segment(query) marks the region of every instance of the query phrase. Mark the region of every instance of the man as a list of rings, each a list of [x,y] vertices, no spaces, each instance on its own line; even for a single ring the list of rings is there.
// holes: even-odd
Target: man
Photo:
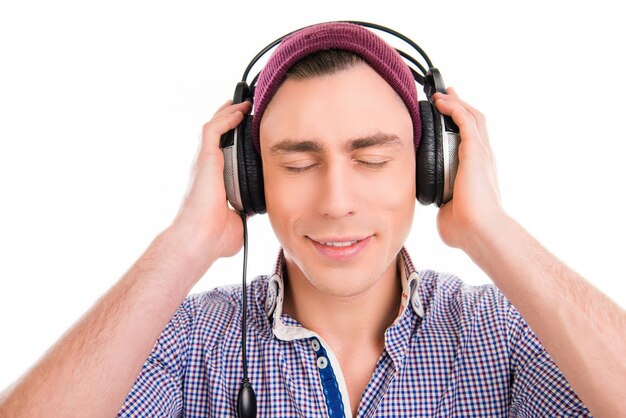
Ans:
[[[274,274],[253,280],[249,298],[248,363],[260,416],[555,416],[624,416],[626,407],[621,395],[626,383],[626,313],[540,246],[500,205],[495,169],[483,116],[459,98],[452,88],[434,98],[440,112],[452,117],[460,129],[459,165],[453,199],[440,209],[437,222],[443,242],[466,252],[490,277],[497,287],[467,288],[455,277],[430,271],[416,272],[403,245],[410,229],[415,203],[415,146],[419,144],[414,84],[390,79],[406,79],[407,69],[392,65],[402,59],[364,28],[345,24],[329,24],[310,27],[283,42],[266,67],[255,95],[255,143],[262,155],[268,216],[282,247]],[[243,242],[240,216],[227,206],[222,173],[224,164],[218,141],[222,134],[239,125],[251,104],[224,104],[204,127],[191,185],[173,224],[161,233],[122,279],[19,381],[5,392],[0,407],[3,416],[164,416],[233,416],[241,373],[241,290],[232,286],[185,297],[216,258],[236,254]],[[272,90],[273,65],[294,42],[311,42],[324,36],[338,37],[346,49],[351,42],[374,53],[341,54],[328,71],[315,69],[325,48],[313,50]],[[381,70],[371,61],[380,55],[391,59],[390,70]]]

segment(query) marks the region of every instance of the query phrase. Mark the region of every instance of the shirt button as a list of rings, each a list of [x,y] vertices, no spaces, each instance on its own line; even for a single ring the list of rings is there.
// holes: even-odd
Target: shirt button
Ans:
[[[328,365],[328,361],[326,357],[325,357],[322,356],[317,359],[317,364],[320,369],[325,369]]]
[[[314,339],[311,340],[311,347],[312,347],[315,352],[316,350],[316,352],[320,350],[320,344],[318,340],[314,338]]]

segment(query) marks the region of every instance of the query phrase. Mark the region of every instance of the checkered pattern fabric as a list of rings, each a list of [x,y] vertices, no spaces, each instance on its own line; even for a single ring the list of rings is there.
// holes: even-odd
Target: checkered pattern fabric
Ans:
[[[404,248],[399,257],[402,268],[403,304],[398,317],[385,333],[385,346],[360,401],[357,417],[575,417],[591,415],[570,387],[533,332],[509,301],[493,285],[467,286],[457,277],[429,270],[415,271]],[[117,416],[139,416],[236,417],[236,401],[242,375],[241,350],[241,286],[230,285],[187,297],[161,334]],[[282,288],[281,265],[279,261],[274,275],[256,277],[249,286],[248,311],[248,354],[249,376],[256,393],[259,417],[329,417],[312,336],[319,341],[330,359],[322,367],[332,367],[345,405],[346,416],[351,416],[344,378],[330,347],[319,337],[282,312]]]

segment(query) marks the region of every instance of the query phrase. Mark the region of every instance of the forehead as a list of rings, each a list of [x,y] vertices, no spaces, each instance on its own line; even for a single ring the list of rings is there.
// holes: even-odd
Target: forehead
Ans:
[[[295,139],[314,139],[321,142],[340,143],[350,138],[365,137],[381,132],[396,136],[404,142],[413,143],[413,126],[409,112],[399,95],[395,91],[380,75],[367,64],[361,63],[351,68],[329,75],[302,80],[288,79],[280,86],[264,112],[260,125],[260,141],[262,150],[271,148],[273,144],[286,138]]]

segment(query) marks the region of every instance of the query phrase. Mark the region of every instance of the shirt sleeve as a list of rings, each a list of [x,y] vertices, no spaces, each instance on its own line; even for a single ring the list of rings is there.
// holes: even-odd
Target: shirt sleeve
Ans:
[[[591,414],[575,393],[552,359],[542,346],[538,338],[516,309],[511,305],[507,320],[507,332],[512,384],[512,390],[510,416],[519,417],[536,417],[540,416],[561,417],[591,417]]]
[[[190,300],[186,299],[179,307],[161,334],[154,346],[117,416],[126,417],[148,416],[153,417],[169,417],[181,415],[182,401],[181,384],[186,366],[189,329],[193,322],[193,317],[187,308]]]

